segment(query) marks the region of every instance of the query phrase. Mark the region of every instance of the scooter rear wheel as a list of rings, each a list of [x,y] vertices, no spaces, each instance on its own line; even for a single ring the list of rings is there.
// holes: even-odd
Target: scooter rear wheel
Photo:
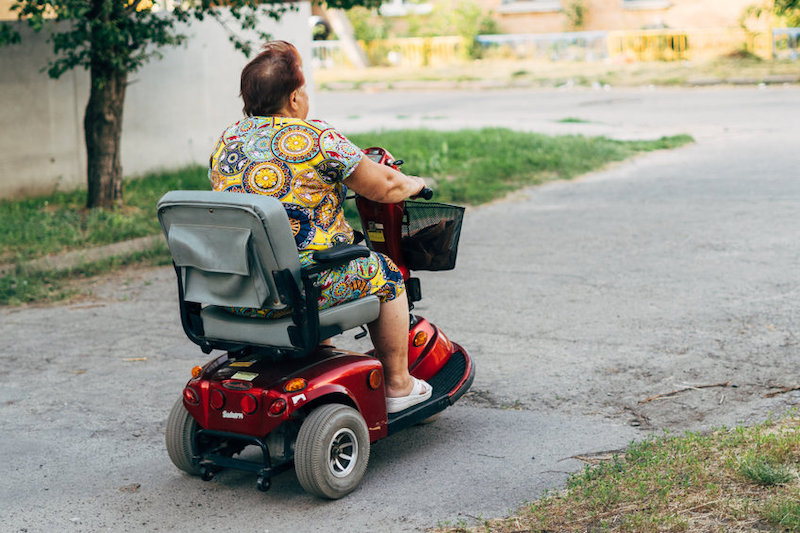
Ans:
[[[196,439],[195,435],[198,427],[196,422],[188,412],[183,404],[182,398],[178,398],[171,410],[168,417],[165,435],[167,452],[171,460],[176,467],[183,471],[196,476],[201,474],[201,468],[192,460],[196,453]]]
[[[358,485],[366,470],[370,451],[369,431],[366,424],[359,412],[351,407],[340,404],[326,404],[314,410],[304,421],[299,431],[295,446],[295,469],[299,482],[307,492],[323,498],[338,499],[353,491]]]

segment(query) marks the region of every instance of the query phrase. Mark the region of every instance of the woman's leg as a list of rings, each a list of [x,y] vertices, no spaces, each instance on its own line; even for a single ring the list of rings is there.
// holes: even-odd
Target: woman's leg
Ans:
[[[386,397],[400,397],[409,395],[413,387],[413,382],[408,371],[408,347],[409,313],[407,298],[403,295],[381,304],[379,317],[368,325],[372,341],[376,351],[376,355],[383,365],[386,383]]]
[[[327,272],[320,277],[321,284],[325,287],[322,292],[324,302],[320,309],[340,304],[356,298],[363,297],[369,294],[375,294],[381,297],[380,312],[379,317],[368,325],[376,354],[384,368],[386,397],[395,398],[410,396],[415,383],[408,371],[409,312],[407,296],[404,291],[402,275],[393,262],[381,254],[373,252],[370,257],[355,260],[345,267]],[[301,263],[309,258],[301,255]]]

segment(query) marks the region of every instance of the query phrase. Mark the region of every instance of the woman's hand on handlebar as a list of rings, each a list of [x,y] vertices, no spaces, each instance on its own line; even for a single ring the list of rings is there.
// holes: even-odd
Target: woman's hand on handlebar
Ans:
[[[420,186],[416,193],[410,195],[409,197],[410,199],[423,198],[424,196],[424,190],[428,189],[426,181],[422,178],[417,176],[409,176],[408,177],[417,181]]]
[[[418,199],[431,200],[434,193],[432,189],[426,186],[424,186],[419,192],[411,197],[411,199]]]
[[[430,200],[433,196],[433,191],[428,185],[429,181],[428,179],[416,176],[407,176],[410,178],[417,180],[421,184],[421,188],[415,193],[409,196],[409,199],[419,199]]]

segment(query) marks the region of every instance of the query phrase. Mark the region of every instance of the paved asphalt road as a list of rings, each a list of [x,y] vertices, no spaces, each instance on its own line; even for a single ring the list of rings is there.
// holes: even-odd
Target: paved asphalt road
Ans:
[[[0,309],[0,334],[6,340],[0,356],[0,426],[5,431],[0,443],[0,529],[7,531],[416,531],[444,522],[503,515],[547,489],[561,486],[569,473],[583,466],[574,456],[616,449],[659,428],[702,429],[716,425],[757,421],[799,402],[792,393],[765,400],[768,386],[798,384],[797,353],[800,243],[799,89],[794,87],[670,90],[663,89],[380,93],[320,93],[315,104],[320,116],[346,131],[398,126],[443,128],[497,125],[551,133],[579,132],[633,138],[690,132],[698,143],[675,151],[647,155],[571,183],[556,183],[518,193],[503,201],[468,210],[457,271],[422,275],[425,299],[418,309],[471,351],[479,368],[472,392],[432,425],[415,427],[374,445],[368,470],[360,489],[341,501],[324,502],[305,495],[291,471],[276,478],[269,493],[258,492],[252,475],[227,471],[208,484],[181,474],[171,465],[163,447],[164,421],[192,366],[205,359],[182,335],[175,307],[174,275],[170,269],[131,272],[96,286],[96,298],[66,306]],[[666,401],[639,402],[653,395],[693,385],[731,382],[737,386],[688,391]],[[558,123],[569,116],[591,122],[583,124]]]

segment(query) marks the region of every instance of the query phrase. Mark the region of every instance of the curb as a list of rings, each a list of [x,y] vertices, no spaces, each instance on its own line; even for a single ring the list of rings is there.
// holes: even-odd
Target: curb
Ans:
[[[163,240],[163,236],[159,234],[86,249],[76,250],[59,254],[48,255],[37,259],[23,262],[19,264],[11,263],[0,265],[0,276],[4,276],[13,271],[19,266],[25,269],[35,271],[58,270],[66,270],[76,268],[83,264],[104,259],[111,257],[149,250],[156,244]]]

